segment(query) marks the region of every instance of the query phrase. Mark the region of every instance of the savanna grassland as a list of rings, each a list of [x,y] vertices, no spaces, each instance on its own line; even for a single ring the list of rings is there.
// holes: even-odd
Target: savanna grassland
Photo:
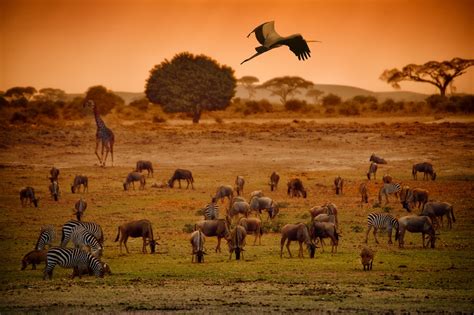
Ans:
[[[0,143],[0,249],[1,253],[0,292],[0,313],[36,311],[64,313],[138,311],[177,311],[181,313],[292,312],[474,312],[473,178],[474,125],[471,121],[434,123],[430,117],[381,119],[387,123],[358,119],[336,119],[304,121],[269,121],[237,120],[195,125],[171,122],[165,124],[135,123],[107,123],[116,136],[114,167],[100,168],[93,152],[95,129],[92,116],[83,121],[55,126],[3,125]],[[315,259],[297,259],[297,244],[292,244],[293,258],[279,256],[280,233],[264,233],[261,246],[253,246],[253,235],[248,236],[244,261],[228,260],[227,246],[223,241],[221,253],[215,253],[216,238],[206,238],[207,255],[203,264],[191,264],[189,234],[184,227],[201,219],[197,211],[207,203],[218,185],[233,184],[237,174],[246,178],[244,193],[247,198],[252,190],[262,190],[281,205],[280,214],[270,227],[275,230],[286,223],[309,222],[309,208],[330,201],[338,206],[341,237],[337,254],[318,251]],[[391,174],[396,182],[429,190],[431,199],[453,203],[456,220],[452,229],[441,228],[435,249],[422,249],[421,235],[407,233],[405,249],[399,249],[397,244],[387,245],[387,235],[380,233],[378,246],[369,236],[369,246],[377,252],[372,272],[364,272],[358,258],[365,237],[367,213],[388,211],[398,218],[408,214],[392,196],[386,208],[372,208],[384,173]],[[42,281],[43,264],[36,270],[20,270],[21,257],[34,248],[42,224],[54,224],[58,235],[62,225],[73,217],[72,208],[81,195],[89,202],[84,220],[100,223],[105,233],[104,260],[111,266],[112,274],[102,279],[86,276],[70,280],[71,270],[56,267],[52,281]],[[141,254],[141,239],[129,239],[130,254],[121,254],[114,240],[120,223],[147,217],[153,223],[154,233],[160,236],[158,254]],[[152,160],[155,170],[154,178],[147,178],[146,190],[123,191],[122,182],[140,158]],[[358,185],[366,179],[370,155],[374,152],[388,160],[388,164],[379,166],[376,180],[369,183],[369,205],[359,206]],[[151,188],[152,183],[164,183],[177,167],[193,170],[196,189]],[[438,174],[436,181],[412,180],[411,164],[431,160]],[[308,191],[308,199],[289,198],[286,193],[286,181],[292,177],[301,177]],[[48,193],[48,170],[54,165],[60,169],[61,198],[55,203]],[[21,207],[18,191],[26,185],[34,187],[41,199],[39,208]],[[89,176],[89,193],[77,194],[70,193],[70,184],[77,173]],[[282,176],[277,192],[270,192],[267,179],[274,169]],[[344,194],[336,197],[332,184],[338,174],[345,179]]]

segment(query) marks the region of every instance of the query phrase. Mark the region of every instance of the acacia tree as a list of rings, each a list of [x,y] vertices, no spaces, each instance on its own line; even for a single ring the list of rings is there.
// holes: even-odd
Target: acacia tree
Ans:
[[[392,85],[394,88],[399,89],[400,87],[399,83],[403,81],[411,81],[428,83],[436,86],[439,90],[441,96],[445,96],[447,87],[451,84],[455,78],[465,73],[466,69],[474,65],[474,60],[472,59],[453,58],[451,61],[446,61],[440,62],[434,61],[430,61],[422,65],[410,64],[399,70],[395,68],[390,70],[386,70],[381,74],[380,79]]]
[[[249,99],[252,99],[255,95],[256,88],[255,83],[258,83],[259,81],[260,80],[256,77],[252,76],[244,76],[237,80],[237,83],[241,85],[248,91],[249,95]]]
[[[226,108],[235,94],[236,82],[233,69],[227,66],[221,65],[209,57],[204,55],[195,56],[189,53],[186,52],[175,55],[171,61],[166,60],[152,69],[146,84],[145,93],[150,102],[161,105],[165,112],[184,112],[193,114],[193,123],[198,123],[203,110],[218,110]]]
[[[283,105],[287,102],[288,97],[300,92],[299,89],[306,89],[314,86],[315,84],[300,77],[283,76],[285,77],[280,77],[274,78],[266,82],[259,86],[259,88],[267,89],[274,95],[280,96],[280,99]]]
[[[318,104],[319,99],[324,93],[324,92],[319,90],[315,88],[311,88],[307,90],[306,96],[313,98],[314,102],[314,104]]]
[[[92,86],[87,90],[85,99],[92,99],[96,103],[98,110],[101,115],[105,115],[109,113],[115,106],[123,106],[125,103],[123,99],[119,96],[115,94],[103,86],[99,85],[97,86]]]

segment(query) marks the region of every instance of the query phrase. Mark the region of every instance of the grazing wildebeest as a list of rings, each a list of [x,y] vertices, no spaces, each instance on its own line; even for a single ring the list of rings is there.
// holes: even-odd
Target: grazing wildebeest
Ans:
[[[310,231],[310,235],[312,240],[319,238],[322,247],[322,251],[324,252],[323,239],[326,238],[330,238],[332,245],[332,253],[337,252],[337,248],[339,239],[339,235],[336,230],[336,224],[329,222],[317,222],[313,221]]]
[[[75,214],[78,221],[82,221],[81,220],[87,207],[87,202],[81,197],[75,204]]]
[[[204,262],[204,257],[205,253],[204,246],[205,241],[204,234],[199,230],[192,232],[190,239],[190,241],[192,248],[192,261],[193,263],[196,256],[196,260],[199,264],[200,263]]]
[[[374,162],[378,164],[387,164],[387,163],[384,158],[379,157],[374,154],[373,153],[369,159],[370,162]]]
[[[26,206],[26,202],[29,201],[29,202],[30,207],[32,202],[34,205],[34,207],[38,207],[39,198],[36,198],[34,188],[33,188],[29,186],[20,190],[20,198],[21,204],[23,207]]]
[[[237,193],[237,194],[239,197],[242,193],[243,195],[244,184],[245,186],[245,181],[244,177],[240,176],[237,176],[235,182],[235,189]]]
[[[140,173],[144,170],[147,170],[147,176],[149,177],[151,173],[152,178],[153,176],[153,170],[152,161],[140,160],[136,162],[136,167],[135,171]]]
[[[424,205],[428,202],[428,198],[429,192],[424,189],[416,188],[412,189],[407,186],[404,186],[400,193],[400,200],[402,205],[408,212],[412,212],[412,204],[414,207],[418,206],[418,209],[423,209]]]
[[[287,184],[288,187],[287,192],[288,196],[293,197],[298,197],[303,196],[303,198],[307,198],[307,193],[303,185],[302,181],[298,178],[292,178]]]
[[[168,185],[171,189],[172,188],[174,187],[174,183],[177,179],[178,180],[179,186],[180,189],[181,187],[181,180],[186,180],[187,184],[186,190],[189,186],[190,183],[193,190],[194,188],[193,184],[194,180],[191,171],[183,169],[176,169],[173,175],[168,181]]]
[[[433,223],[438,223],[438,216],[442,224],[444,215],[447,215],[448,221],[448,226],[451,230],[452,226],[452,222],[455,222],[455,219],[452,205],[446,202],[429,202],[424,205],[421,215],[428,216],[432,219]]]
[[[123,182],[123,187],[126,192],[129,188],[131,183],[134,190],[135,189],[134,184],[134,182],[138,182],[141,184],[140,185],[139,189],[143,190],[145,187],[146,182],[145,177],[145,176],[137,172],[132,172],[128,174],[124,183]]]
[[[142,252],[147,253],[146,249],[146,245],[150,245],[151,253],[155,253],[155,248],[158,243],[154,240],[152,226],[150,221],[145,219],[133,221],[123,224],[118,227],[118,233],[115,242],[119,241],[120,236],[120,252],[122,252],[122,242],[126,249],[127,253],[129,253],[127,246],[127,241],[129,237],[135,238],[142,237],[143,241]],[[158,236],[157,240],[161,239]]]
[[[431,244],[431,248],[435,248],[435,231],[431,219],[427,216],[405,216],[398,219],[399,225],[399,238],[398,236],[399,243],[399,247],[404,248],[404,240],[405,232],[408,231],[414,233],[422,233],[423,249],[429,243]],[[425,234],[428,234],[429,239],[425,246]]]
[[[378,167],[377,163],[374,163],[372,162],[369,167],[369,169],[367,173],[367,177],[370,181],[371,177],[371,175],[372,173],[375,180],[376,178],[376,174]]]
[[[241,214],[247,218],[250,212],[250,204],[244,201],[236,201],[238,202],[233,202],[231,206],[228,214],[231,218],[239,215],[240,214]]]
[[[372,270],[373,261],[375,254],[372,250],[367,247],[364,246],[361,251],[360,255],[361,259],[361,262],[363,266],[363,270],[365,271]]]
[[[414,164],[412,168],[412,171],[413,179],[417,180],[417,172],[423,172],[424,174],[423,179],[427,181],[429,175],[433,181],[434,180],[436,179],[436,173],[433,168],[432,164],[428,162],[424,162],[422,163]]]
[[[229,224],[226,219],[219,219],[215,220],[206,220],[200,221],[195,224],[195,230],[199,230],[203,232],[205,236],[210,237],[217,237],[218,241],[215,251],[221,251],[220,247],[221,239],[229,237]]]
[[[343,192],[343,183],[344,183],[343,179],[339,176],[337,176],[334,181],[335,189],[337,195],[342,194]]]
[[[91,276],[94,275],[94,271],[91,267],[83,268],[74,267],[73,270],[73,272],[71,276],[71,279],[73,279],[77,276],[79,276],[80,279],[82,275],[87,275]],[[99,262],[102,264],[103,272],[104,275],[107,274],[109,275],[112,274],[110,267],[107,263],[103,262]]]
[[[58,177],[60,172],[57,168],[53,166],[50,170],[50,176],[49,178],[51,182],[56,181],[58,181]]]
[[[224,198],[228,197],[227,198],[229,199],[229,203],[233,198],[233,190],[232,186],[228,185],[222,185],[218,187],[215,194],[213,198],[213,201],[217,202],[217,200],[221,199],[221,202],[224,202]]]
[[[368,192],[367,183],[361,183],[359,187],[359,192],[361,196],[361,205],[362,207],[362,203],[368,203]]]
[[[279,209],[278,204],[268,197],[253,197],[250,202],[250,210],[256,212],[258,216],[259,215],[261,214],[263,210],[267,211],[268,215],[269,215],[269,219],[273,219],[279,213]]]
[[[80,187],[82,184],[83,188],[83,192],[88,191],[88,177],[86,176],[80,175],[76,175],[74,179],[73,184],[71,184],[71,192],[74,193],[77,191],[78,192],[80,192]]]
[[[49,190],[51,195],[55,201],[58,201],[59,195],[59,185],[57,181],[55,180],[50,182],[52,183],[49,186]]]
[[[281,247],[280,256],[282,259],[283,252],[283,248],[286,241],[286,247],[288,251],[290,258],[292,257],[290,250],[290,245],[291,241],[299,241],[299,253],[297,257],[304,258],[302,244],[305,243],[310,254],[310,258],[314,258],[316,249],[315,243],[311,240],[309,232],[306,224],[302,223],[295,224],[288,224],[283,227],[281,231],[282,235],[281,240]]]
[[[255,234],[254,246],[256,243],[258,237],[259,240],[259,245],[261,245],[261,237],[263,233],[263,230],[261,224],[261,220],[257,218],[246,218],[244,217],[239,220],[238,225],[244,227],[248,235],[249,234]]]
[[[270,177],[270,185],[271,191],[273,191],[277,189],[280,178],[279,174],[276,172],[272,172],[271,176]]]
[[[230,232],[230,236],[227,240],[230,255],[229,256],[229,260],[231,260],[232,255],[235,251],[236,260],[240,260],[240,258],[241,254],[243,259],[243,255],[244,247],[246,243],[245,239],[247,234],[245,228],[239,225],[233,228]]]

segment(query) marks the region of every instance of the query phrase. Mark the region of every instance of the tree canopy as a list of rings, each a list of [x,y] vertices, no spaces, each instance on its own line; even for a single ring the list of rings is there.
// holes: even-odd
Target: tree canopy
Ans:
[[[249,99],[252,99],[255,95],[256,88],[255,84],[259,82],[259,80],[257,77],[251,76],[244,76],[237,80],[237,83],[241,85],[248,91],[249,95]]]
[[[465,73],[466,69],[474,65],[474,60],[472,59],[453,58],[451,61],[446,61],[440,62],[434,61],[430,61],[422,65],[410,64],[404,67],[400,70],[396,68],[390,70],[386,70],[381,74],[380,79],[392,85],[394,88],[399,89],[400,87],[399,83],[403,81],[411,81],[428,83],[436,86],[439,90],[441,96],[445,96],[447,87],[451,84],[455,78]]]
[[[175,55],[171,61],[166,60],[152,69],[146,84],[145,93],[150,102],[161,105],[166,112],[183,112],[193,114],[193,123],[198,123],[203,110],[218,110],[226,108],[235,94],[236,82],[233,69],[225,65],[221,65],[209,57],[204,55],[196,55],[185,52]]]
[[[119,96],[115,94],[103,86],[100,85],[96,86],[92,86],[87,90],[85,99],[90,99],[95,101],[98,110],[101,115],[105,115],[109,113],[115,106],[121,106],[125,104],[124,100]]]
[[[280,99],[283,105],[287,102],[288,97],[289,97],[300,92],[299,89],[305,89],[313,87],[315,85],[310,81],[308,81],[300,77],[285,76],[271,79],[263,83],[259,88],[267,89],[274,95],[280,96]]]

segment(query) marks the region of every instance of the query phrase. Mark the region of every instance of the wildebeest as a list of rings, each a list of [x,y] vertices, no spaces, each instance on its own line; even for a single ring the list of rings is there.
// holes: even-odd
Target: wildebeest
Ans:
[[[378,164],[387,164],[386,160],[382,158],[377,156],[374,154],[373,153],[369,159],[370,162],[374,162]]]
[[[361,206],[362,204],[363,203],[368,203],[368,192],[367,183],[361,183],[359,187],[359,192],[361,196]]]
[[[423,172],[424,174],[423,178],[424,180],[428,179],[428,176],[430,176],[432,180],[436,180],[436,173],[433,168],[432,164],[428,162],[424,162],[422,163],[414,164],[412,168],[412,171],[413,179],[417,180],[417,172]]]
[[[267,212],[269,216],[269,219],[273,219],[279,213],[279,209],[278,204],[268,197],[253,197],[250,202],[250,210],[255,211],[258,215],[262,214],[262,210],[268,211]]]
[[[150,249],[151,253],[155,253],[155,248],[158,243],[155,241],[160,239],[159,237],[155,240],[153,236],[153,232],[151,222],[145,219],[133,221],[123,224],[118,227],[118,233],[115,242],[119,241],[120,236],[120,252],[122,252],[122,242],[126,248],[127,254],[129,251],[126,244],[129,237],[135,238],[142,237],[143,241],[142,252],[147,253],[146,249],[146,245],[150,245]]]
[[[405,216],[398,219],[399,225],[399,238],[398,236],[399,243],[399,247],[404,247],[404,240],[405,232],[408,231],[414,233],[422,233],[423,249],[429,243],[431,244],[431,248],[435,248],[435,231],[431,219],[427,216]],[[429,239],[425,246],[425,234],[428,234]]]
[[[229,203],[233,198],[233,190],[232,186],[228,185],[222,185],[218,187],[214,196],[213,199],[215,202],[220,199],[222,203],[223,201],[224,203],[224,198],[228,197],[227,198],[229,199]]]
[[[186,180],[187,184],[186,190],[189,187],[190,183],[193,190],[194,188],[193,184],[194,180],[191,171],[183,169],[176,169],[173,175],[168,181],[168,185],[171,189],[172,188],[174,187],[174,183],[177,179],[178,180],[179,186],[180,189],[181,187],[181,180]]]
[[[270,185],[271,191],[273,191],[277,189],[280,178],[279,174],[276,172],[272,172],[271,176],[270,177]]]
[[[131,183],[134,190],[135,189],[134,184],[134,182],[139,182],[140,184],[139,190],[140,188],[142,191],[145,187],[146,183],[145,176],[137,172],[130,172],[127,176],[125,182],[123,183],[123,187],[126,192],[129,188]]]
[[[292,178],[287,184],[288,187],[287,192],[288,196],[293,197],[301,197],[305,198],[307,197],[307,193],[303,185],[302,181],[298,178]]]
[[[455,218],[452,205],[446,202],[429,202],[424,205],[421,215],[430,217],[433,223],[437,223],[439,217],[442,224],[443,220],[443,216],[447,214],[448,222],[448,226],[451,230],[452,226],[452,222],[455,222]]]
[[[245,186],[245,181],[244,177],[240,176],[237,176],[235,182],[235,189],[237,193],[237,194],[239,197],[242,193],[243,195],[244,184]]]
[[[88,191],[88,177],[86,176],[80,175],[76,175],[72,184],[71,185],[71,192],[74,193],[77,191],[78,192],[80,192],[80,187],[82,184],[83,188],[83,192]]]
[[[423,209],[424,206],[428,201],[429,192],[424,189],[416,188],[412,189],[407,186],[404,186],[400,193],[400,200],[402,205],[408,212],[412,212],[412,205],[416,207]]]
[[[49,186],[49,190],[51,195],[55,201],[58,201],[59,195],[59,185],[57,181],[55,180],[50,182],[52,183]]]
[[[335,189],[337,195],[342,194],[343,192],[343,186],[344,180],[339,176],[337,176],[334,181]]]
[[[22,189],[21,189],[19,194],[20,196],[20,200],[21,204],[23,207],[26,206],[26,203],[28,200],[30,207],[32,202],[34,205],[34,207],[38,207],[39,198],[36,198],[34,188],[33,188],[29,186]]]
[[[386,184],[394,182],[393,181],[393,179],[391,175],[387,174],[385,174],[382,179],[384,184],[385,182]]]
[[[332,245],[332,253],[337,252],[337,248],[339,239],[339,235],[336,230],[336,224],[329,222],[317,222],[313,221],[310,230],[310,235],[312,240],[319,238],[322,247],[322,251],[324,252],[323,239],[326,238],[330,238]]]
[[[203,232],[205,236],[210,237],[217,237],[218,241],[215,251],[221,251],[220,247],[221,239],[229,237],[229,224],[226,219],[219,219],[215,220],[206,220],[200,221],[195,224],[195,230],[199,230]]]
[[[230,207],[229,213],[228,213],[231,218],[240,214],[241,214],[247,218],[250,212],[250,204],[244,201],[236,201],[238,202],[233,202],[231,206]]]
[[[46,256],[48,249],[38,250],[34,249],[36,250],[31,251],[24,256],[22,260],[22,266],[21,270],[24,270],[30,263],[32,266],[32,270],[36,270],[36,265],[46,261]]]
[[[50,176],[49,178],[51,182],[56,181],[58,181],[59,174],[60,172],[58,168],[57,170],[57,168],[53,166],[50,170]]]
[[[135,171],[141,173],[143,170],[147,170],[147,176],[150,176],[150,173],[153,178],[153,170],[152,161],[140,160],[136,162],[136,167]]]
[[[230,236],[227,240],[228,245],[229,249],[229,261],[231,258],[233,253],[235,252],[236,260],[240,260],[241,256],[241,254],[243,259],[243,254],[245,243],[246,245],[246,241],[245,239],[247,234],[245,228],[239,225],[233,228],[230,232]]]
[[[192,262],[194,262],[194,258],[196,257],[196,261],[199,263],[204,262],[204,257],[205,253],[204,246],[205,241],[204,234],[199,230],[192,232],[190,239],[190,241],[192,248]]]
[[[81,220],[87,207],[87,202],[81,197],[75,204],[75,214],[78,221],[82,221]]]
[[[299,241],[299,253],[297,257],[304,258],[302,244],[305,243],[310,254],[310,258],[314,258],[316,249],[315,243],[311,240],[309,232],[306,224],[302,223],[295,224],[288,224],[283,227],[281,231],[282,234],[280,246],[281,245],[280,255],[281,259],[283,254],[283,248],[286,241],[286,247],[288,251],[290,258],[292,257],[290,250],[290,245],[291,241]]]
[[[369,169],[367,173],[367,177],[370,181],[371,177],[372,173],[375,181],[376,178],[376,174],[378,167],[377,163],[374,163],[372,162],[369,167]]]
[[[372,270],[372,267],[375,254],[372,250],[367,247],[364,246],[361,251],[360,255],[361,259],[361,262],[363,266],[363,270],[365,271]]]
[[[255,246],[258,237],[259,240],[259,245],[261,245],[261,237],[263,233],[262,224],[261,225],[261,220],[257,218],[246,218],[244,217],[239,220],[238,225],[244,227],[248,235],[249,234],[255,234],[254,244]]]

